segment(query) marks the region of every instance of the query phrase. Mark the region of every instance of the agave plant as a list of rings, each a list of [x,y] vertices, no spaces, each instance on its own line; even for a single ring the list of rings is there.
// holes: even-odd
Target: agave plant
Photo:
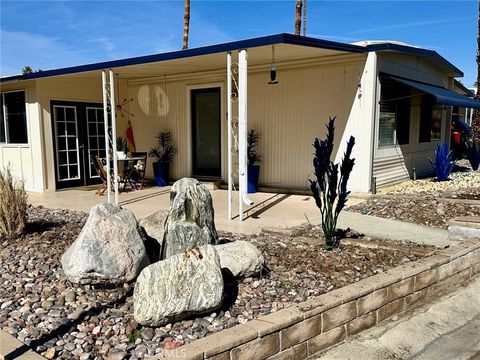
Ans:
[[[478,170],[480,163],[480,145],[479,145],[475,143],[471,143],[473,144],[469,144],[467,152],[467,157],[473,170],[476,171]]]
[[[316,180],[310,180],[310,187],[317,206],[320,210],[322,222],[322,227],[325,238],[325,245],[327,249],[332,249],[339,246],[340,242],[340,238],[337,234],[337,220],[341,211],[345,206],[350,191],[347,190],[347,183],[354,165],[355,159],[351,158],[352,149],[355,143],[355,139],[352,135],[347,143],[346,150],[340,166],[340,178],[339,175],[339,164],[335,164],[331,161],[331,157],[333,149],[335,117],[330,117],[327,126],[327,130],[326,139],[323,141],[316,138],[313,145],[315,149],[313,163]]]
[[[449,175],[450,175],[454,165],[453,154],[452,150],[449,151],[446,142],[442,146],[438,145],[435,151],[435,161],[429,159],[434,171],[436,177],[438,181],[444,181],[448,180]]]

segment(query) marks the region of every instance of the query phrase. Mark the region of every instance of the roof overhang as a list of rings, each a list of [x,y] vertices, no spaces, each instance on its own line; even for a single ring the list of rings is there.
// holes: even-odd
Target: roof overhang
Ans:
[[[396,81],[408,86],[416,89],[433,96],[438,104],[461,107],[469,108],[480,109],[480,101],[462,95],[450,90],[440,87],[411,80],[408,80],[395,77],[392,76],[391,78]]]

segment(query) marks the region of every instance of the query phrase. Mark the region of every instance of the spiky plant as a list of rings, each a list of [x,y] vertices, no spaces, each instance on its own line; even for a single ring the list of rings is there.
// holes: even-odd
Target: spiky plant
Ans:
[[[149,157],[153,157],[157,159],[156,162],[163,164],[171,164],[175,155],[177,151],[175,147],[171,143],[171,133],[168,131],[161,131],[156,137],[157,143],[148,153]]]
[[[454,165],[453,154],[452,150],[449,151],[446,142],[442,146],[438,145],[435,151],[435,160],[429,159],[434,171],[436,177],[438,181],[446,181],[452,171]]]
[[[248,165],[255,165],[261,162],[261,156],[257,150],[257,147],[261,136],[260,134],[255,132],[255,130],[251,129],[247,134],[247,153]]]
[[[310,186],[315,202],[321,213],[322,227],[325,238],[325,245],[327,249],[332,249],[339,246],[340,242],[336,229],[338,217],[341,211],[345,206],[350,191],[347,190],[347,184],[356,159],[351,158],[352,149],[355,143],[355,139],[352,135],[347,143],[346,150],[340,166],[340,177],[338,176],[339,170],[339,164],[335,164],[331,161],[331,157],[333,149],[334,133],[335,128],[334,125],[336,117],[330,117],[327,126],[327,132],[325,141],[315,138],[313,145],[315,149],[313,163],[316,180],[310,180]]]

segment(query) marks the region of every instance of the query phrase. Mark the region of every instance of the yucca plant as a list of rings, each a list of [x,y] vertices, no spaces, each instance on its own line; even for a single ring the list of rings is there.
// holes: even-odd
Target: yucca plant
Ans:
[[[442,146],[438,145],[435,151],[435,161],[429,159],[434,171],[436,177],[438,181],[446,181],[451,173],[454,165],[453,154],[452,150],[449,151],[446,142]]]
[[[339,164],[335,164],[331,161],[331,157],[333,149],[334,133],[335,128],[334,125],[336,117],[330,117],[327,126],[327,132],[325,141],[315,138],[313,145],[315,149],[313,161],[314,173],[317,180],[310,180],[310,187],[317,206],[321,212],[322,227],[325,238],[325,247],[330,250],[339,246],[341,240],[337,233],[337,220],[341,211],[345,206],[350,191],[347,190],[347,184],[356,159],[351,158],[352,149],[355,143],[355,139],[352,135],[347,143],[346,150],[340,166],[340,178],[339,175]]]
[[[473,170],[476,171],[478,170],[480,163],[480,145],[479,145],[475,143],[472,143],[468,145],[467,153],[467,157]]]
[[[153,147],[152,147],[148,154],[151,158],[152,157],[156,158],[156,162],[158,162],[161,164],[171,164],[175,155],[177,150],[171,143],[171,133],[168,131],[160,131],[156,137],[158,143]]]

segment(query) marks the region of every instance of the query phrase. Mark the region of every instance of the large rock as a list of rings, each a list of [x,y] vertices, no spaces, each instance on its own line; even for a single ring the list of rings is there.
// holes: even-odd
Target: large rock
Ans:
[[[136,281],[133,298],[134,306],[134,319],[141,324],[152,326],[159,326],[194,315],[201,314],[218,308],[221,303],[224,284],[221,271],[219,258],[214,246],[208,245],[183,252],[146,267],[141,273]]]
[[[128,210],[112,204],[101,204],[93,207],[81,232],[75,241],[61,257],[61,263],[65,274],[71,282],[81,284],[121,284],[135,279],[140,272],[149,262],[143,241],[137,229],[137,222],[133,213]]]
[[[183,178],[174,183],[171,189],[170,196],[170,210],[166,221],[164,238],[162,252],[162,260],[171,256],[182,252],[186,249],[191,249],[195,247],[210,244],[216,244],[218,241],[218,236],[214,222],[214,213],[211,195],[207,188],[195,179],[187,178]]]
[[[221,267],[229,269],[236,278],[254,276],[259,274],[264,263],[264,258],[260,251],[252,244],[246,241],[236,241],[224,244],[215,246],[220,259]]]
[[[145,238],[144,242],[150,262],[152,263],[160,260],[162,244],[165,230],[165,222],[169,212],[168,210],[160,210],[155,213],[139,221],[139,227],[143,228]]]

